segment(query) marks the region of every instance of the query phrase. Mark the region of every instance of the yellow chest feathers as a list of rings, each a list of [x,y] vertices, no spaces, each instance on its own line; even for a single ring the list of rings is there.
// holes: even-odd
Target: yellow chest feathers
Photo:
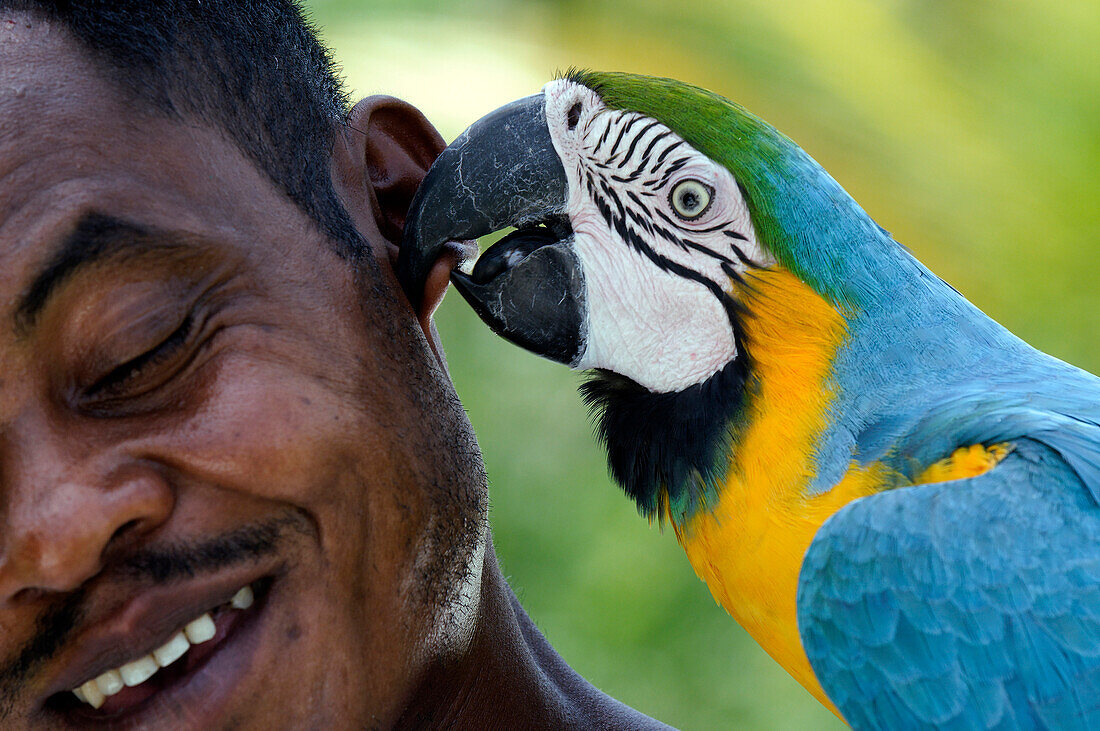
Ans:
[[[850,501],[899,484],[899,476],[881,464],[851,465],[842,480],[826,493],[807,498],[803,491],[814,475],[813,446],[826,427],[827,410],[832,398],[828,382],[830,364],[848,332],[842,315],[794,276],[779,269],[757,274],[737,295],[748,307],[742,326],[746,349],[752,354],[754,374],[749,389],[744,433],[739,438],[718,504],[694,517],[676,533],[697,574],[706,582],[715,598],[775,660],[834,713],[803,652],[797,625],[796,595],[802,560],[814,536],[825,520]],[[915,481],[921,483],[972,476],[994,465],[1005,453],[996,446],[987,451],[980,446],[959,452],[929,468]]]
[[[707,583],[717,601],[752,635],[767,652],[822,702],[832,708],[820,687],[801,648],[796,617],[797,580],[803,557],[816,531],[830,515],[851,500],[877,491],[884,481],[875,468],[855,468],[830,492],[810,499],[802,495],[814,472],[812,450],[816,437],[823,432],[830,395],[826,383],[831,362],[847,331],[841,314],[787,271],[761,271],[737,295],[748,307],[742,323],[746,350],[752,354],[753,374],[747,398],[746,428],[735,447],[736,452],[718,505],[697,515],[677,534],[697,574]]]

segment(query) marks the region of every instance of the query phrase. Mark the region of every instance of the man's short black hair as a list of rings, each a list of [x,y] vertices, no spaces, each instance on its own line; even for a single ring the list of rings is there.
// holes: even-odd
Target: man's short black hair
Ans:
[[[162,114],[197,120],[221,130],[339,246],[341,255],[358,260],[367,248],[332,186],[330,159],[335,127],[345,121],[349,103],[332,59],[295,0],[0,0],[0,11],[21,11],[60,24],[82,43],[121,90]]]

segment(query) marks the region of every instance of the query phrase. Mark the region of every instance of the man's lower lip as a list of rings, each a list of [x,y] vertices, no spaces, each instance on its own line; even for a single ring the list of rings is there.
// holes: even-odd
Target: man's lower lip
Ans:
[[[120,691],[117,701],[96,710],[78,700],[70,693],[64,693],[47,703],[66,725],[76,727],[108,725],[113,729],[143,726],[151,722],[172,727],[188,723],[202,727],[201,718],[217,717],[220,707],[248,668],[260,635],[261,624],[272,592],[273,579],[269,577],[254,583],[256,598],[253,606],[239,615],[216,618],[217,635],[207,643],[195,646],[175,664],[163,669],[143,684]],[[118,708],[118,700],[126,705]]]

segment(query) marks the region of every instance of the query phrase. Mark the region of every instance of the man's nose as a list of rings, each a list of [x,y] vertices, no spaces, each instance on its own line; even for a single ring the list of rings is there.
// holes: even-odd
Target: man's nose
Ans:
[[[165,522],[174,507],[174,491],[155,467],[140,460],[87,455],[77,458],[66,455],[62,449],[48,449],[40,442],[36,448],[23,449],[0,485],[0,605],[44,593],[73,591],[100,572],[112,555],[129,547]]]

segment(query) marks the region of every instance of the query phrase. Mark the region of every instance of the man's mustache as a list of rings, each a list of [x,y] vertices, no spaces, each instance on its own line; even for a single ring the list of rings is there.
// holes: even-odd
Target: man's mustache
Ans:
[[[144,548],[122,557],[103,569],[127,581],[161,584],[213,572],[232,566],[255,561],[276,553],[287,535],[292,531],[316,537],[315,525],[302,513],[295,510],[275,518],[239,527],[209,540]],[[0,664],[0,719],[8,715],[17,692],[30,676],[63,648],[87,615],[85,590],[81,588],[52,604],[36,621],[34,635],[13,658]]]
[[[288,512],[286,515],[264,522],[239,527],[223,535],[202,543],[170,545],[138,551],[120,560],[116,570],[127,579],[163,583],[216,571],[226,567],[265,557],[275,552],[281,539],[290,528],[309,535],[315,535],[312,523],[300,512]]]

